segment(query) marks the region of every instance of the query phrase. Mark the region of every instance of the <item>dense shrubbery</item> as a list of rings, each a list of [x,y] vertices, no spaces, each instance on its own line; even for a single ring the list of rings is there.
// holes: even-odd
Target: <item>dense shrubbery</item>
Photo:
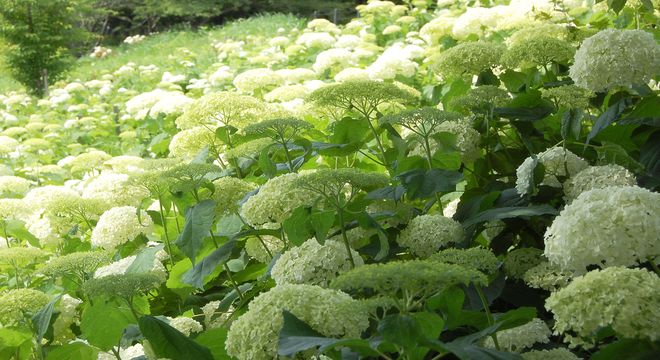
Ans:
[[[650,1],[594,3],[587,1],[512,0],[479,7],[464,1],[414,1],[402,5],[377,0],[357,7],[360,17],[340,26],[319,18],[304,24],[292,17],[272,16],[237,22],[199,36],[213,39],[212,47],[186,46],[170,33],[133,38],[103,59],[82,59],[75,77],[54,84],[50,95],[40,100],[17,91],[0,95],[0,357],[10,359],[270,359],[274,358],[495,359],[614,359],[654,357],[660,344],[660,241],[660,132],[658,16]]]

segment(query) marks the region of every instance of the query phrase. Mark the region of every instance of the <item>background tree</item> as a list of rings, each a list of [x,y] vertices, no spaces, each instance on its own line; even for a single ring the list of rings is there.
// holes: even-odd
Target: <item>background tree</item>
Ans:
[[[79,49],[91,35],[79,25],[81,15],[89,11],[88,1],[84,0],[0,0],[0,34],[9,45],[7,53],[7,61],[13,77],[24,85],[35,95],[42,96],[48,93],[48,84],[60,78],[72,63],[74,54],[79,53]]]

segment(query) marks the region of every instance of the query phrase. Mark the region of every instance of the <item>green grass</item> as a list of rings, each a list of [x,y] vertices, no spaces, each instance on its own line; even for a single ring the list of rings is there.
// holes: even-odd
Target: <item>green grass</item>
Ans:
[[[194,59],[197,69],[203,71],[217,61],[216,54],[212,46],[213,41],[228,39],[241,39],[248,35],[264,34],[269,35],[275,34],[278,28],[290,29],[294,27],[300,27],[304,25],[304,20],[291,15],[277,14],[266,14],[230,22],[223,26],[208,29],[173,31],[165,32],[150,36],[142,42],[132,45],[122,45],[113,49],[113,54],[103,59],[94,59],[87,57],[79,59],[76,66],[66,77],[71,80],[75,79],[86,80],[96,78],[101,74],[113,71],[130,61],[140,65],[146,65],[153,64],[162,68],[176,68],[179,61],[183,60],[190,56]],[[184,48],[191,51],[193,55],[187,55],[182,52]]]
[[[217,61],[216,54],[212,46],[213,41],[228,39],[241,39],[248,35],[257,35],[261,34],[271,36],[276,33],[278,28],[290,29],[294,27],[300,28],[305,25],[305,20],[292,15],[278,14],[265,14],[229,22],[223,26],[206,29],[192,30],[174,30],[152,35],[140,43],[132,45],[122,45],[113,49],[113,53],[108,57],[101,59],[93,59],[87,56],[79,58],[64,80],[69,81],[77,79],[84,81],[100,78],[103,74],[112,72],[121,66],[129,62],[133,62],[139,65],[146,65],[153,64],[161,68],[177,68],[179,61],[189,58],[194,61],[198,70],[203,71]],[[12,79],[4,62],[2,54],[6,51],[6,46],[0,42],[0,93],[22,89],[21,85]],[[193,55],[187,55],[182,52],[184,48],[191,51]]]

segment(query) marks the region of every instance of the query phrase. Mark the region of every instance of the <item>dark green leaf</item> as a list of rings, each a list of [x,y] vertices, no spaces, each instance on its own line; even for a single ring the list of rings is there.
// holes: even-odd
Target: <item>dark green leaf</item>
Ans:
[[[616,13],[618,14],[623,8],[625,5],[627,1],[628,0],[608,0],[607,2],[610,9],[611,9]]]
[[[363,120],[346,117],[333,124],[332,129],[333,132],[330,139],[333,143],[342,144],[361,143],[369,131],[369,124]]]
[[[180,235],[175,242],[184,254],[190,258],[194,265],[196,257],[203,244],[203,240],[209,235],[214,220],[216,203],[212,200],[204,200],[186,210],[185,220],[185,224]]]
[[[324,243],[328,233],[335,221],[335,211],[331,210],[326,211],[313,212],[310,217],[310,222],[311,226],[314,231],[315,237],[318,242],[322,244]]]
[[[544,215],[553,215],[557,214],[557,210],[551,206],[547,205],[532,205],[534,206],[522,207],[506,207],[490,209],[479,213],[469,218],[463,222],[463,226],[467,228],[468,227],[482,222],[510,218],[524,217]]]
[[[399,202],[402,198],[405,193],[405,187],[398,185],[394,186],[389,186],[382,188],[374,190],[368,193],[365,198],[371,200],[378,200],[382,199],[396,201],[394,202]]]
[[[632,99],[628,97],[624,97],[614,104],[608,107],[608,109],[600,115],[594,124],[591,131],[587,136],[587,144],[601,131],[607,127],[619,118],[623,113],[632,103]]]
[[[204,289],[205,278],[216,270],[218,266],[220,266],[226,262],[230,258],[235,245],[237,241],[232,239],[211,253],[196,264],[182,276],[182,282],[194,286],[199,289]]]
[[[378,332],[384,340],[402,346],[404,349],[411,350],[418,345],[418,342],[422,341],[425,337],[419,324],[413,317],[405,314],[393,314],[387,316],[381,320],[378,326]]]
[[[620,359],[635,360],[648,360],[657,359],[658,352],[653,345],[645,341],[634,339],[621,339],[603,347],[597,352],[592,355],[591,360],[616,360]]]
[[[144,336],[150,343],[157,356],[174,360],[187,360],[191,359],[200,360],[214,360],[212,353],[209,349],[196,343],[166,323],[152,316],[143,316],[139,321],[139,326],[141,331]]]
[[[454,191],[456,184],[462,180],[463,176],[460,172],[437,169],[433,169],[428,171],[420,169],[416,169],[402,173],[396,176],[405,188],[409,198],[412,199],[429,198],[438,192],[447,192]]]
[[[561,127],[561,134],[562,138],[566,140],[571,138],[575,140],[579,139],[582,123],[583,111],[579,109],[568,109],[562,114]]]
[[[125,273],[143,273],[150,272],[153,268],[156,257],[157,252],[163,249],[164,245],[161,245],[156,246],[152,247],[148,247],[144,249],[139,252],[135,259],[127,269]]]
[[[258,161],[258,165],[262,172],[269,178],[274,177],[277,171],[277,167],[275,163],[269,158],[270,147],[267,147],[261,151]]]

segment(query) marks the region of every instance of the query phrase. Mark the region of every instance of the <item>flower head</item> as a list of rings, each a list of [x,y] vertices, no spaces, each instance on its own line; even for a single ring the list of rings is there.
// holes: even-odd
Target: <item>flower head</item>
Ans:
[[[516,185],[516,190],[521,196],[530,192],[530,188],[534,190],[534,172],[538,162],[544,167],[544,177],[540,184],[553,187],[561,187],[562,183],[561,179],[571,177],[589,166],[586,161],[566,149],[559,147],[553,147],[537,155],[535,159],[531,157],[526,158],[516,171],[517,178]]]
[[[502,56],[502,63],[511,68],[526,68],[538,66],[545,66],[552,63],[566,64],[573,58],[574,50],[572,46],[566,41],[550,36],[540,34],[517,42],[512,45]]]
[[[446,78],[459,78],[465,75],[477,75],[484,71],[492,68],[498,65],[504,49],[498,44],[487,42],[479,41],[477,42],[465,42],[448,49],[438,55],[434,62],[436,72]]]
[[[660,243],[657,238],[660,233],[660,194],[634,186],[627,187],[612,187],[591,190],[581,194],[556,217],[551,226],[547,229],[544,237],[545,245],[544,255],[552,262],[562,269],[585,272],[588,266],[608,267],[613,266],[632,266],[660,255]]]
[[[610,165],[598,166],[591,166],[581,171],[566,181],[564,185],[564,192],[567,202],[574,201],[581,193],[594,189],[599,189],[614,186],[633,186],[637,184],[635,176],[625,168],[615,164]]]
[[[253,97],[230,92],[220,92],[206,95],[199,99],[189,106],[183,114],[176,119],[177,127],[181,129],[188,129],[205,125],[214,128],[222,125],[226,126],[228,125],[240,128],[256,120],[264,108],[264,103]]]
[[[369,323],[367,313],[359,303],[346,294],[339,291],[326,289],[317,286],[288,284],[277,286],[253,299],[248,306],[248,311],[233,322],[229,331],[225,345],[228,355],[240,359],[269,360],[277,357],[277,347],[279,333],[283,325],[283,310],[287,310],[321,334],[328,337],[345,337],[350,338],[359,337],[362,331],[366,329]]]
[[[11,326],[21,322],[25,317],[34,314],[49,302],[49,296],[40,291],[32,289],[12,289],[0,293],[0,325],[5,326]]]
[[[522,279],[523,275],[530,269],[538,265],[544,261],[543,254],[543,250],[535,248],[518,248],[508,253],[504,261],[504,270],[507,275],[508,276],[515,279]]]
[[[105,251],[84,251],[80,252],[76,252],[52,258],[39,270],[44,274],[49,276],[58,277],[73,276],[85,280],[91,277],[98,268],[110,262],[111,254]]]
[[[138,211],[135,207],[129,206],[111,208],[102,214],[97,224],[92,232],[91,241],[93,246],[108,249],[113,249],[120,245],[133,240],[139,235],[143,234],[147,234],[151,232],[152,222],[150,217],[146,216],[138,217]]]
[[[463,249],[451,248],[443,250],[431,256],[428,260],[436,261],[444,263],[460,265],[467,268],[478,270],[487,275],[491,275],[496,273],[500,265],[500,262],[491,250],[481,247],[472,247],[474,248]]]
[[[629,30],[605,29],[586,39],[575,54],[574,63],[570,70],[570,75],[577,85],[586,89],[596,92],[606,91],[611,88],[620,86],[627,87],[638,84],[644,84],[654,76],[660,72],[660,47],[652,34],[642,30]]]
[[[591,347],[598,331],[609,325],[619,338],[644,339],[655,341],[660,340],[660,329],[657,325],[660,321],[660,277],[646,270],[612,267],[602,270],[595,270],[573,280],[571,284],[549,296],[546,301],[545,307],[554,314],[555,322],[554,331],[565,335],[565,339],[573,345],[581,345]]]
[[[518,353],[525,349],[530,347],[538,343],[547,343],[550,341],[551,331],[543,320],[536,318],[523,325],[497,332],[497,339],[501,350]],[[496,348],[492,338],[489,337],[484,340],[484,347],[491,348]]]
[[[441,248],[462,241],[465,235],[463,228],[459,223],[452,219],[441,215],[427,215],[416,216],[411,220],[406,228],[402,230],[397,239],[397,243],[401,246],[408,248],[414,255],[425,258],[430,256]]]
[[[327,241],[322,245],[318,243],[316,239],[313,238],[308,240],[301,245],[290,249],[282,254],[272,268],[271,275],[278,286],[284,284],[303,284],[318,285],[323,287],[327,287],[329,282],[341,273],[350,270],[352,267],[344,244],[340,242],[331,240]],[[351,249],[352,255],[356,266],[363,266],[363,261],[358,252]]]

